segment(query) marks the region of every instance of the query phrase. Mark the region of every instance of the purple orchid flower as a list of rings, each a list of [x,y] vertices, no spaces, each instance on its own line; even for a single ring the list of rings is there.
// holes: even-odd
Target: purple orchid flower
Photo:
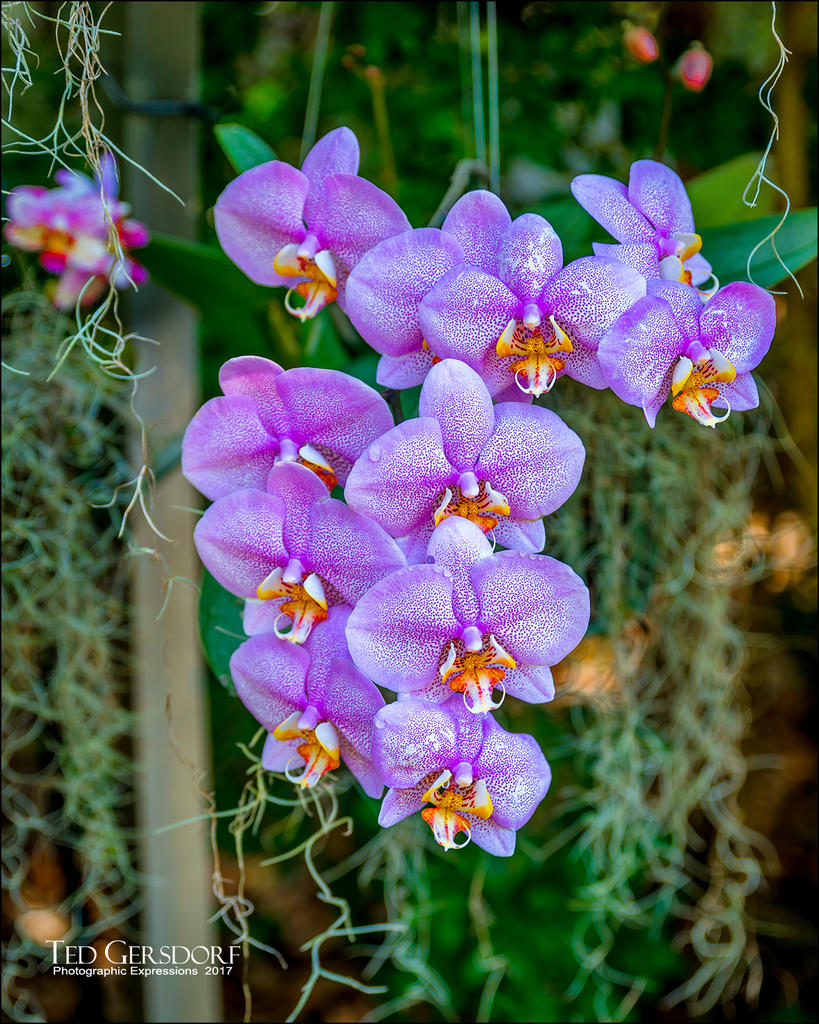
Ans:
[[[696,292],[686,285],[670,281],[648,281],[648,294],[617,320],[599,346],[599,357],[611,389],[624,401],[642,408],[649,426],[654,427],[659,409],[671,394],[673,407],[712,429],[733,411],[743,411],[759,406],[758,391],[750,371],[758,365],[770,347],[776,324],[775,299],[758,286],[741,281],[722,287],[704,306]],[[712,406],[728,409],[722,417],[713,415]]]
[[[407,563],[396,543],[378,525],[327,495],[326,487],[314,473],[296,463],[285,462],[275,466],[269,474],[267,492],[254,489],[239,490],[216,500],[203,515],[194,532],[194,541],[204,566],[225,589],[247,600],[243,625],[249,636],[267,631],[297,644],[305,642],[315,624],[326,621],[329,607],[343,603],[354,604],[373,584]],[[279,626],[280,619],[291,620],[286,633]]]
[[[374,719],[373,759],[388,789],[381,806],[378,824],[387,827],[431,804],[421,812],[438,843],[446,850],[462,848],[471,840],[491,854],[510,857],[515,849],[516,831],[527,823],[550,786],[551,770],[533,736],[506,732],[491,715],[479,717],[467,714],[459,701],[453,700],[442,706],[410,697],[381,708]],[[460,832],[466,833],[466,842],[459,843],[455,840]]]
[[[139,222],[126,217],[130,207],[119,200],[116,163],[111,153],[105,153],[101,162],[102,173],[92,180],[84,175],[64,169],[55,173],[60,187],[49,190],[38,186],[21,186],[10,191],[6,207],[8,218],[3,233],[9,243],[21,250],[40,253],[40,264],[48,272],[59,276],[51,298],[57,309],[70,309],[80,297],[83,306],[88,306],[98,299],[110,282],[117,288],[143,284],[148,278],[147,271],[130,257],[129,250],[146,245],[150,238],[147,228]],[[120,261],[109,248],[109,226],[106,217],[106,206],[119,236],[124,259]]]
[[[344,493],[352,508],[371,517],[399,542],[410,563],[423,562],[432,530],[450,515],[465,517],[505,547],[534,552],[542,550],[545,537],[541,517],[554,511],[572,494],[580,478],[586,452],[579,437],[555,414],[543,408],[510,403],[495,405],[479,375],[464,363],[448,358],[432,367],[420,393],[419,418],[403,422],[373,442],[354,465]]]
[[[449,700],[453,692],[462,693],[465,706],[476,715],[501,706],[491,698],[494,687],[530,703],[550,701],[555,693],[550,669],[576,646],[589,626],[589,593],[572,568],[548,556],[506,551],[496,554],[478,526],[458,515],[445,519],[433,534],[428,547],[428,564],[409,566],[380,581],[359,600],[346,628],[350,652],[356,665],[379,685],[403,693],[414,693],[438,704]]]
[[[182,445],[182,470],[187,479],[211,500],[248,487],[264,489],[271,468],[279,462],[296,462],[309,468],[321,478],[329,490],[346,481],[352,465],[366,447],[393,425],[392,415],[382,397],[364,383],[334,369],[296,368],[285,371],[276,363],[263,357],[248,356],[231,359],[220,368],[219,381],[225,396],[211,399],[199,410],[187,428]]]
[[[267,770],[282,771],[302,787],[313,788],[324,774],[337,768],[342,759],[370,797],[380,798],[384,785],[373,764],[371,751],[373,719],[385,702],[378,689],[355,668],[349,659],[344,632],[350,609],[340,606],[330,609],[325,626],[312,632],[303,645],[297,646],[268,634],[251,637],[234,652],[229,665],[238,695],[248,710],[269,732],[262,754],[262,764]],[[301,761],[304,769],[299,777],[290,776],[291,767]]]
[[[631,164],[628,187],[607,176],[587,174],[576,177],[571,185],[572,194],[582,207],[621,244],[593,243],[595,255],[619,259],[636,268],[647,279],[659,278],[683,282],[694,287],[705,301],[719,288],[710,265],[700,253],[702,239],[695,231],[691,204],[682,181],[673,170],[654,160],[640,160]],[[702,290],[698,288],[713,277],[713,287]]]
[[[372,183],[358,176],[359,150],[357,139],[351,130],[343,126],[322,137],[306,156],[301,171],[277,159],[247,170],[227,186],[218,199],[213,213],[219,241],[227,255],[252,280],[261,285],[289,287],[284,302],[289,312],[302,320],[312,318],[328,303],[336,299],[344,310],[345,283],[350,271],[368,250],[384,239],[410,228],[409,222],[394,200]],[[298,309],[289,302],[294,289],[306,302]]]
[[[538,396],[549,390],[563,373],[600,390],[606,386],[595,352],[600,339],[617,316],[645,294],[645,281],[635,270],[618,261],[586,257],[563,267],[562,244],[549,223],[537,214],[525,214],[512,221],[500,200],[483,194],[480,203],[468,194],[454,206],[444,226],[464,246],[467,261],[444,274],[419,304],[419,320],[424,339],[437,357],[462,359],[482,376],[493,396],[505,395],[514,385],[526,396]]]

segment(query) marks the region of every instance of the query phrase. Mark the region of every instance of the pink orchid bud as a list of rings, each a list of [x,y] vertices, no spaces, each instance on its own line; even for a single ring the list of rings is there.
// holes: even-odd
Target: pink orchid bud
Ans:
[[[682,55],[675,69],[676,74],[684,88],[693,92],[699,92],[703,90],[711,76],[713,65],[713,60],[709,52],[699,43],[694,43]]]
[[[644,27],[632,25],[625,31],[623,41],[626,49],[639,63],[647,64],[656,60],[659,53],[659,48],[656,40],[652,33]]]

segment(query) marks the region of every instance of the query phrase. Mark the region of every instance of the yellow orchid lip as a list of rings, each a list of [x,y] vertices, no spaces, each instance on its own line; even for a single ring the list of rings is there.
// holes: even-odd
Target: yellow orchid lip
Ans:
[[[338,276],[335,258],[330,250],[324,249],[308,255],[311,249],[305,249],[305,242],[301,245],[290,243],[279,250],[273,261],[273,270],[282,277],[298,277],[307,279],[296,284],[286,292],[284,303],[287,311],[302,321],[313,318],[325,305],[337,298]],[[306,300],[303,306],[292,306],[291,296],[294,291]]]
[[[465,705],[469,711],[478,714],[494,710],[502,705],[506,692],[504,681],[507,669],[516,668],[516,661],[502,646],[493,635],[482,636],[474,643],[467,644],[463,638],[451,643],[439,670],[442,682],[447,683],[452,691],[462,693]],[[494,702],[491,695],[497,686],[504,692],[500,701]]]
[[[559,357],[558,353],[570,354],[574,349],[570,337],[555,319],[554,315],[550,315],[547,321],[551,328],[544,336],[542,321],[537,327],[531,327],[515,319],[510,320],[496,343],[496,353],[500,358],[519,357],[509,367],[519,388],[525,393],[538,396],[549,391],[554,385],[560,372],[565,368],[565,360]],[[522,376],[526,384],[521,383]]]
[[[278,638],[300,644],[305,641],[316,624],[325,620],[328,615],[328,604],[323,582],[316,573],[306,574],[300,570],[291,572],[289,566],[285,569],[277,567],[257,586],[256,596],[263,601],[279,598],[287,598],[280,604],[280,614],[277,618],[273,631]],[[283,632],[278,624],[281,617],[290,619],[290,628]]]
[[[311,729],[305,724],[311,720],[308,711],[313,710],[312,721],[318,716],[314,709],[309,709],[305,712],[295,712],[277,726],[272,734],[275,739],[283,742],[302,740],[297,749],[297,753],[304,762],[304,769],[301,775],[293,776],[288,769],[285,773],[289,780],[305,788],[313,788],[324,775],[340,765],[339,740],[337,729],[328,721],[317,722]]]
[[[703,425],[713,428],[730,415],[730,404],[717,385],[729,383],[736,379],[737,373],[730,361],[719,351],[712,348],[703,356],[695,360],[683,354],[679,357],[674,367],[671,386],[672,406],[675,410],[684,412]],[[719,397],[727,404],[727,410],[723,416],[715,416],[712,411],[712,404]]]
[[[464,814],[483,820],[491,818],[493,811],[492,801],[484,779],[473,780],[471,766],[463,765],[458,768],[467,768],[465,777],[470,780],[459,783],[457,775],[454,779],[450,770],[445,770],[432,780],[423,797],[424,801],[434,805],[422,810],[422,818],[430,825],[435,839],[445,850],[459,849],[468,844],[471,838],[471,830],[469,821]],[[456,842],[456,837],[463,832],[467,833],[465,842]]]
[[[504,495],[494,490],[488,481],[475,481],[475,487],[470,487],[465,480],[461,479],[460,483],[447,487],[440,496],[439,502],[433,513],[433,522],[436,527],[445,519],[451,516],[461,516],[476,524],[486,534],[498,525],[498,516],[509,516],[510,507]]]

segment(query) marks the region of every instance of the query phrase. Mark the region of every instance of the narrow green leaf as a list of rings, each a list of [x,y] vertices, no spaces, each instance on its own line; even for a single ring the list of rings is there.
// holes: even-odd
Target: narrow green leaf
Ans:
[[[747,280],[746,261],[754,246],[769,234],[780,220],[779,214],[746,222],[702,230],[702,254],[712,265],[721,285],[736,281]],[[815,207],[791,213],[782,229],[775,236],[776,249],[785,264],[792,272],[796,272],[817,257],[817,211]],[[755,253],[751,266],[753,281],[763,287],[772,287],[786,279],[787,273],[777,261],[770,239]]]
[[[756,207],[749,207],[742,201],[742,195],[758,164],[762,153],[753,152],[744,154],[699,175],[685,184],[691,202],[696,230],[717,227],[752,220],[773,212],[775,208],[776,194],[771,188],[762,188]],[[769,166],[769,174],[773,168]]]
[[[233,123],[223,123],[214,126],[214,134],[218,143],[236,172],[240,174],[249,169],[263,163],[277,159],[274,151],[268,144],[251,130],[239,124]]]
[[[208,572],[204,571],[199,602],[198,618],[201,642],[208,664],[219,681],[230,693],[235,694],[235,689],[230,675],[229,664],[232,654],[246,638],[242,624],[243,600],[225,591]]]
[[[140,259],[156,282],[196,307],[202,315],[203,321],[208,330],[231,336],[244,336],[247,351],[270,351],[271,343],[266,324],[266,311],[271,291],[253,283],[219,250],[213,247],[160,234],[154,233],[148,246],[140,252]]]

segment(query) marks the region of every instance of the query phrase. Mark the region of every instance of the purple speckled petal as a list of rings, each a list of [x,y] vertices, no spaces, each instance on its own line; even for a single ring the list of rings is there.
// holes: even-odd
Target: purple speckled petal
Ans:
[[[440,424],[444,451],[452,466],[461,471],[471,470],[493,429],[495,420],[492,399],[480,376],[471,367],[459,360],[445,359],[432,367],[423,385],[419,402],[419,417],[432,417]]]
[[[713,402],[714,407],[723,408],[729,404],[732,411],[746,411],[759,407],[759,395],[756,383],[751,373],[747,372],[738,374],[733,382],[719,385],[720,394]]]
[[[305,679],[310,663],[310,654],[298,645],[281,640],[271,633],[252,637],[239,646],[230,659],[230,670],[239,698],[256,720],[271,732],[295,710],[303,710],[306,706]]]
[[[453,581],[451,576],[434,565],[415,565],[395,573],[378,583],[359,600],[348,621],[347,638],[350,652],[356,665],[371,679],[381,686],[400,691],[413,691],[438,680],[439,660],[444,647],[460,634],[462,627],[452,612]]]
[[[497,525],[492,532],[496,541],[501,547],[511,549],[533,553],[538,553],[542,551],[545,543],[545,528],[543,520],[525,521],[500,518]]]
[[[769,349],[776,327],[776,311],[774,297],[758,286],[745,282],[736,282],[728,285],[718,291],[703,308],[700,318],[700,333],[703,344],[707,347],[715,347],[732,363],[738,373],[750,371],[760,363]]]
[[[258,586],[275,567],[285,564],[288,557],[282,539],[284,509],[279,499],[261,491],[250,489],[236,492],[219,499],[207,509],[194,530],[194,540],[202,562],[214,578],[230,592],[242,597],[254,597]]]
[[[372,761],[372,743],[373,721],[377,712],[384,706],[384,700],[378,689],[357,670],[351,662],[336,658],[331,662],[333,670],[323,694],[322,703],[328,718],[339,731],[341,753],[345,764],[359,781],[367,794],[377,799],[383,791],[383,783]]]
[[[311,533],[305,550],[305,564],[332,584],[346,602],[354,605],[369,588],[389,574],[405,567],[406,559],[393,539],[379,526],[369,518],[356,512],[341,501],[328,498],[313,505],[311,511]]]
[[[579,643],[587,629],[590,614],[589,593],[584,583],[569,566],[548,556],[505,551],[477,563],[470,571],[470,576],[480,603],[482,630],[494,635],[516,660],[532,664],[553,665],[562,659]]]
[[[289,425],[289,419],[280,397],[277,384],[279,377],[285,372],[281,366],[273,361],[259,356],[244,356],[231,359],[222,365],[219,372],[219,383],[225,396],[245,395],[253,399],[257,404],[261,422],[270,433],[278,437],[286,436]]]
[[[441,358],[461,359],[480,374],[492,395],[506,388],[512,379],[506,361],[501,361],[496,354],[497,342],[510,320],[521,315],[522,305],[513,293],[498,279],[480,271],[465,267],[457,267],[442,277],[419,305],[420,323],[431,349]]]
[[[628,190],[628,199],[665,236],[681,233],[690,233],[694,231],[694,223],[690,201],[682,181],[674,171],[659,162],[648,159],[636,161],[631,165]]]
[[[425,805],[424,796],[428,788],[425,782],[413,786],[402,788],[392,788],[387,791],[382,802],[377,823],[383,827],[388,827],[421,810]]]
[[[181,465],[183,474],[203,495],[212,500],[245,488],[264,489],[268,475],[279,449],[278,441],[265,430],[260,421],[255,401],[246,395],[211,398],[194,416],[183,437]]]
[[[686,346],[668,302],[647,295],[620,317],[608,331],[598,349],[598,356],[610,388],[624,401],[642,408],[644,402],[651,404],[658,399],[660,405],[664,402],[670,387],[670,370]]]
[[[388,356],[400,356],[422,351],[424,337],[419,320],[418,305],[438,279],[463,259],[461,247],[454,238],[436,229],[422,228],[401,233],[378,244],[361,259],[348,279],[345,296],[346,310],[354,327],[372,347]]]
[[[498,274],[498,254],[503,236],[510,226],[511,218],[503,202],[493,193],[486,190],[477,190],[465,194],[451,208],[442,226],[442,230],[456,239],[463,249],[463,263],[494,275]]]
[[[581,440],[554,412],[537,406],[522,406],[515,403],[504,403],[495,407],[495,429],[485,445],[474,470],[479,480],[489,480],[493,488],[507,497],[511,518],[530,520],[549,514],[562,505],[574,491],[580,479],[585,457],[585,450]]]
[[[400,390],[422,384],[429,371],[434,364],[434,356],[430,349],[421,348],[398,356],[382,355],[378,363],[376,378],[379,385]],[[349,285],[348,287],[348,313],[349,311]]]
[[[550,768],[536,740],[531,735],[507,732],[489,715],[485,724],[482,748],[473,765],[474,777],[485,780],[493,805],[492,820],[499,826],[515,830],[526,824],[547,792],[551,781]]]
[[[498,276],[509,289],[525,303],[537,303],[545,287],[563,265],[562,243],[548,221],[536,214],[527,213],[516,218],[503,238],[499,253],[499,265]]]
[[[289,555],[299,557],[306,553],[308,536],[310,532],[312,507],[318,501],[328,498],[327,487],[314,472],[295,462],[279,462],[270,472],[266,481],[266,491],[276,497],[285,511],[285,519],[282,531],[283,543]]]
[[[573,351],[561,356],[566,364],[562,372],[586,386],[599,390],[603,390],[608,386],[595,349],[587,346],[579,341],[575,341]]]
[[[433,531],[428,544],[426,561],[446,570],[451,574],[453,582],[452,602],[455,615],[463,624],[477,623],[479,614],[479,604],[469,576],[469,569],[482,559],[492,555],[492,545],[477,525],[461,516],[450,516],[441,522],[439,526]]]
[[[670,306],[678,328],[687,343],[699,339],[700,329],[700,317],[703,310],[703,303],[695,289],[681,282],[658,279],[647,282],[647,294],[666,301]]]
[[[337,370],[305,367],[288,370],[277,379],[278,392],[291,424],[289,436],[299,444],[306,443],[323,448],[341,483],[345,483],[351,466],[369,444],[393,426],[393,418],[385,401],[378,393],[361,381]]]
[[[646,294],[646,280],[633,268],[614,260],[606,260],[592,256],[575,260],[562,270],[548,285],[543,295],[543,305],[547,313],[554,315],[559,325],[575,340],[595,350],[606,331],[616,319]]]
[[[284,245],[302,242],[306,233],[302,220],[302,212],[309,185],[308,177],[282,161],[271,161],[247,170],[227,186],[220,196],[214,208],[214,223],[221,246],[230,259],[252,280],[259,284],[272,286],[292,283],[293,279],[280,277],[273,269],[274,258]]]
[[[347,127],[340,127],[328,133],[314,145],[305,158],[300,171],[309,179],[310,187],[304,206],[304,218],[307,223],[313,224],[318,209],[324,201],[324,178],[336,173],[345,173],[356,175],[358,171],[360,155],[358,142],[354,133]]]
[[[554,699],[555,693],[555,686],[550,668],[545,665],[530,665],[518,663],[514,669],[508,671],[503,681],[508,695],[528,703],[545,703]]]
[[[619,242],[640,242],[653,241],[655,233],[651,223],[630,202],[626,186],[609,177],[593,174],[584,174],[575,178],[571,184],[571,190],[574,197],[582,207]]]
[[[513,855],[516,842],[516,834],[514,830],[503,828],[496,823],[493,818],[483,820],[467,813],[466,817],[469,821],[471,842],[494,856],[508,857]]]
[[[390,430],[368,447],[353,467],[345,488],[345,498],[351,507],[375,520],[393,537],[405,536],[432,517],[442,492],[459,477],[445,456],[439,422],[430,418],[420,418],[406,421]]]
[[[317,205],[309,225],[323,244],[332,251],[336,259],[338,278],[339,297],[343,296],[344,283],[348,274],[366,252],[385,239],[408,230],[411,226],[404,213],[392,198],[368,180],[351,174],[337,173],[324,179],[324,197]]]
[[[483,716],[471,714],[465,710],[460,699],[450,701],[445,705],[436,705],[414,697],[406,697],[386,706],[379,711],[374,720],[373,750],[374,760],[386,785],[393,787],[413,787],[431,773],[453,768],[461,761],[470,762],[477,756],[481,746],[484,731]]]
[[[608,259],[615,259],[631,266],[647,279],[653,279],[659,277],[659,259],[657,246],[652,242],[647,242],[615,244],[593,242],[592,246],[595,256]]]

